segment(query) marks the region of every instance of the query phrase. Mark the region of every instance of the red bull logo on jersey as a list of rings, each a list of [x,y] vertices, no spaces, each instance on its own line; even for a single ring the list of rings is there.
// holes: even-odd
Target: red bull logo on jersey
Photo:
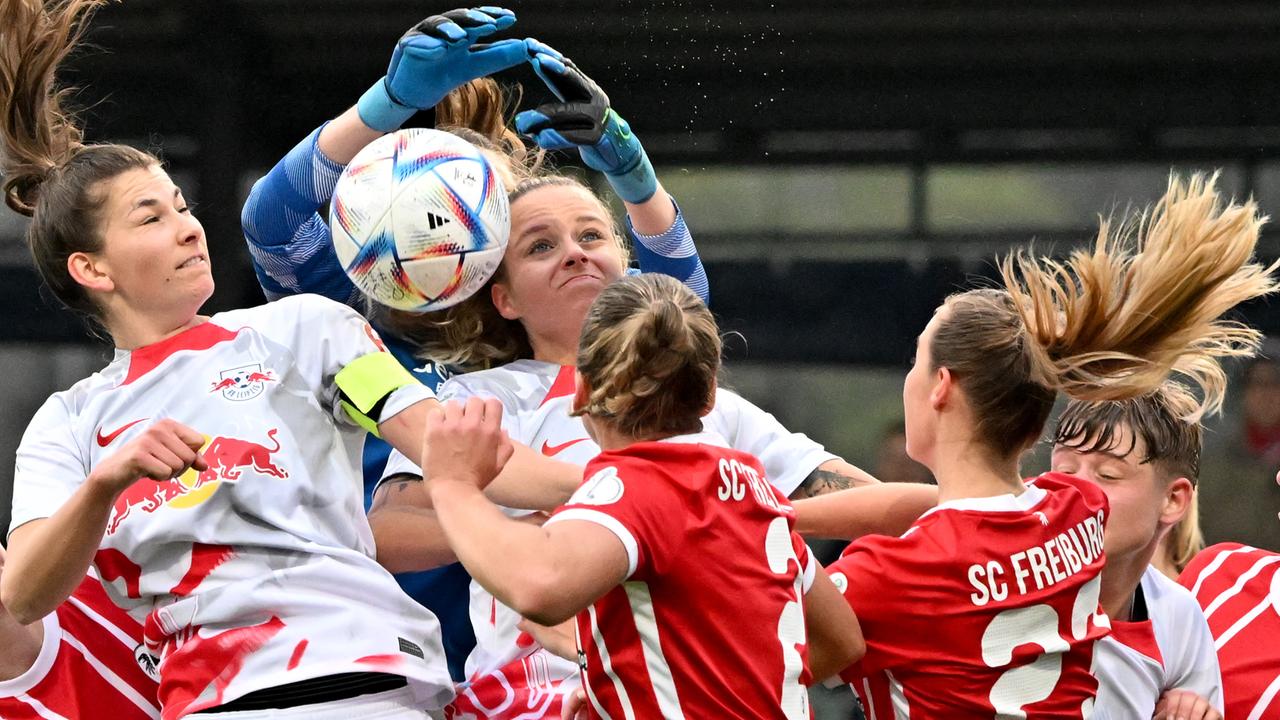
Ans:
[[[223,398],[233,401],[246,401],[261,395],[267,382],[277,382],[271,370],[264,371],[260,363],[254,363],[221,371],[218,380],[213,382],[209,393],[221,392]]]
[[[154,513],[163,507],[188,508],[202,504],[212,496],[223,481],[238,481],[246,470],[259,475],[283,479],[289,477],[288,470],[273,460],[273,456],[281,450],[281,445],[276,437],[279,429],[273,428],[266,433],[269,444],[221,436],[209,438],[201,451],[208,467],[202,471],[188,470],[176,478],[160,481],[141,479],[126,489],[116,498],[107,528],[107,536],[116,533],[123,522],[131,516]]]
[[[289,472],[272,461],[272,456],[280,450],[281,446],[276,437],[278,429],[273,428],[266,433],[273,447],[250,441],[232,438],[220,437],[213,439],[202,452],[209,467],[200,473],[197,479],[196,487],[218,480],[238,480],[243,470],[250,469],[258,473],[282,479],[288,478]]]

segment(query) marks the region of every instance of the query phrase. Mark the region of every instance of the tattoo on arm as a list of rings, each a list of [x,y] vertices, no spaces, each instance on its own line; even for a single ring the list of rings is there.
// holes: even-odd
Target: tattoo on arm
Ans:
[[[854,479],[842,474],[820,469],[814,469],[789,497],[793,500],[809,498],[854,487],[856,483]]]
[[[417,484],[422,482],[422,477],[409,474],[397,474],[389,478],[378,487],[375,493],[370,511],[384,506],[391,496],[400,494]]]

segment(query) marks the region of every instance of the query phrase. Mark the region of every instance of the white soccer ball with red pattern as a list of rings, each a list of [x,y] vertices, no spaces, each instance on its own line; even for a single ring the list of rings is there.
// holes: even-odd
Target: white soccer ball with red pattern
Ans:
[[[369,298],[396,309],[423,312],[439,310],[461,302],[481,288],[497,269],[507,244],[511,222],[506,190],[483,153],[472,144],[450,133],[426,129],[406,129],[381,137],[360,151],[339,177],[330,206],[330,227],[336,253],[347,275]]]

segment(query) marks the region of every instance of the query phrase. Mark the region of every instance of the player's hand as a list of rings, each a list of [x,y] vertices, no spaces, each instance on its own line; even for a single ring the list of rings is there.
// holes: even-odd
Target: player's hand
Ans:
[[[478,40],[510,27],[515,23],[515,13],[500,7],[486,6],[472,9],[457,9],[428,17],[413,26],[399,40],[393,52],[387,74],[359,99],[357,107],[361,120],[371,128],[385,132],[396,130],[417,111],[433,107],[453,89],[469,81],[518,65],[528,58],[525,43],[515,38],[482,45]]]
[[[515,121],[517,131],[530,137],[541,147],[548,150],[578,149],[585,165],[605,174],[617,194],[626,202],[639,204],[653,196],[657,188],[656,176],[643,148],[625,120],[612,110],[608,96],[599,86],[559,52],[533,38],[526,41],[534,71],[559,100],[517,114]]]
[[[481,489],[487,486],[499,473],[513,454],[514,448],[508,436],[501,426],[502,406],[496,398],[482,399],[472,397],[464,404],[454,401],[444,403],[439,410],[431,412],[427,417],[423,455],[424,477],[429,481],[458,481],[472,484]]]
[[[590,714],[587,707],[585,690],[581,687],[574,690],[565,696],[562,702],[561,720],[590,720]]]
[[[574,627],[576,620],[572,618],[556,626],[545,626],[522,617],[518,624],[518,629],[529,636],[536,642],[551,653],[574,663],[578,663],[578,651]]]
[[[199,451],[206,441],[202,434],[187,426],[170,419],[163,419],[150,426],[139,436],[130,441],[93,468],[86,482],[102,486],[114,493],[122,491],[140,479],[167,480],[182,474],[190,467],[203,472],[208,466]]]
[[[1222,714],[1212,707],[1208,700],[1194,692],[1186,690],[1174,689],[1164,693],[1157,704],[1153,720],[1222,720]]]

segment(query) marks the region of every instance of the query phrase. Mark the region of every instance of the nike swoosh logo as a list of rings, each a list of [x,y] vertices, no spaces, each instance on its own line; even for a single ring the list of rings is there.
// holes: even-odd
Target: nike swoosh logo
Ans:
[[[551,445],[545,440],[540,448],[543,455],[550,457],[554,456],[571,446],[588,438],[579,438],[556,445]]]
[[[121,434],[131,427],[147,419],[143,418],[128,423],[116,430],[108,434],[104,435],[100,428],[97,434],[96,440],[99,447],[106,447],[116,439]]]

